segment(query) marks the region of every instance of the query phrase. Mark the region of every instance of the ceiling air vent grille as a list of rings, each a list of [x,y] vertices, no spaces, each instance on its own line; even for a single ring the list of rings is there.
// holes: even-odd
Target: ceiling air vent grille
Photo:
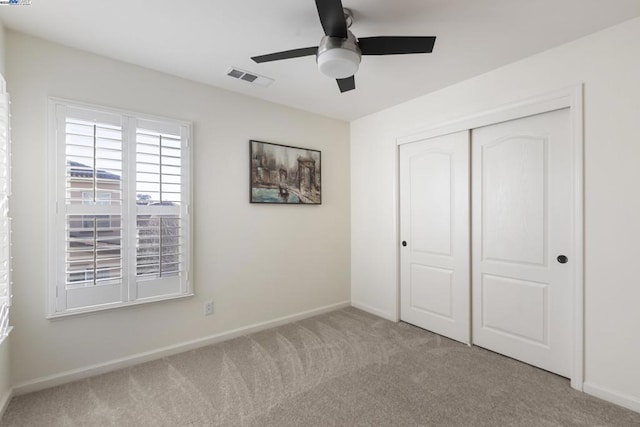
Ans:
[[[274,79],[254,73],[243,70],[236,67],[231,67],[227,72],[228,76],[238,79],[263,87],[267,87],[271,85],[274,81]]]

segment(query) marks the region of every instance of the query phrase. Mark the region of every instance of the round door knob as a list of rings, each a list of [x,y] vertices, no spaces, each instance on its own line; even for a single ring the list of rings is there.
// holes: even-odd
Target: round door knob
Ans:
[[[406,241],[402,241],[402,246],[405,247],[407,246],[407,242]]]
[[[563,255],[559,255],[557,258],[557,261],[562,264],[564,264],[568,262],[568,260],[567,256]]]

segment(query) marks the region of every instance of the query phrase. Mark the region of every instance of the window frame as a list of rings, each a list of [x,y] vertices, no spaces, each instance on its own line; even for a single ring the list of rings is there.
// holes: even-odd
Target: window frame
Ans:
[[[46,152],[47,158],[47,189],[46,230],[47,264],[47,319],[53,319],[169,300],[186,298],[194,295],[192,279],[193,264],[192,211],[192,123],[185,121],[115,108],[80,102],[62,98],[48,97],[48,122]],[[113,118],[118,118],[122,131],[122,201],[118,215],[122,224],[121,260],[122,280],[110,292],[113,298],[118,291],[118,300],[69,308],[67,304],[70,290],[65,284],[65,251],[60,249],[67,238],[65,228],[66,215],[76,215],[68,212],[65,198],[66,168],[66,151],[65,125],[67,117],[75,117],[69,110],[93,115],[100,123],[113,123]],[[181,160],[182,199],[178,209],[182,223],[183,253],[183,274],[178,276],[178,283],[174,280],[170,286],[162,283],[150,292],[150,285],[143,289],[142,280],[138,280],[136,274],[136,217],[138,210],[136,195],[136,133],[138,129],[148,129],[151,124],[153,131],[180,134],[181,144]],[[99,300],[98,294],[107,292],[103,286],[83,287],[88,300]]]

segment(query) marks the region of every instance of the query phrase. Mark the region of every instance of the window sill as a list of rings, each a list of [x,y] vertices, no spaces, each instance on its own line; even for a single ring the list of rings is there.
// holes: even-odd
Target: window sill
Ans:
[[[64,312],[55,313],[47,315],[45,319],[52,320],[57,320],[87,315],[96,314],[102,312],[141,306],[154,303],[172,301],[190,298],[194,296],[193,292],[185,294],[159,297],[146,299],[141,301],[136,301],[121,303],[103,305],[71,310]]]

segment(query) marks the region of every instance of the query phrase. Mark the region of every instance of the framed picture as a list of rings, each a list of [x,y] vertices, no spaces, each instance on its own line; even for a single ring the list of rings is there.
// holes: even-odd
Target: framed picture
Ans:
[[[321,204],[321,151],[296,147],[251,140],[250,145],[250,203],[291,204]]]

